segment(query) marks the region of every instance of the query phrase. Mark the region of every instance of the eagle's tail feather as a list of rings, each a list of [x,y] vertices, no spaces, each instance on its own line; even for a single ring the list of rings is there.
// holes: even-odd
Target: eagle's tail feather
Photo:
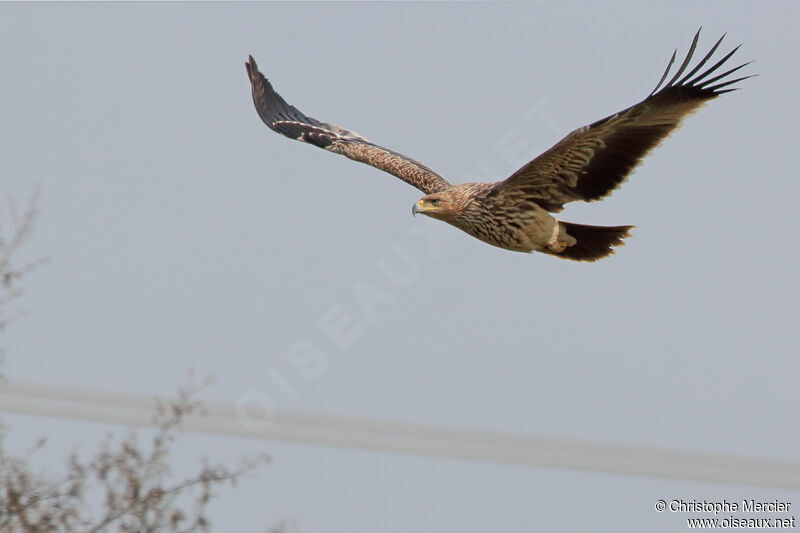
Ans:
[[[624,245],[623,239],[630,236],[629,231],[635,226],[613,226],[615,227],[584,225],[560,221],[567,233],[577,241],[574,245],[567,247],[559,253],[554,253],[557,257],[577,261],[586,261],[591,262],[605,257],[614,253],[614,247]]]

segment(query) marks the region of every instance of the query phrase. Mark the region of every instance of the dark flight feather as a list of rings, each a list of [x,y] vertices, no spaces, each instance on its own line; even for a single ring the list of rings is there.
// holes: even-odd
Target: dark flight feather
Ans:
[[[711,67],[697,75],[719,46],[724,35],[688,74],[680,78],[691,62],[699,37],[698,31],[685,58],[675,73],[662,88],[676,57],[675,52],[654,91],[643,101],[620,112],[573,131],[553,147],[521,168],[506,180],[497,184],[491,194],[525,196],[551,212],[559,212],[565,203],[573,201],[592,201],[604,198],[621,185],[627,177],[649,152],[681,124],[682,120],[708,101],[736,88],[725,88],[751,76],[728,80],[724,79],[749,63],[742,64],[712,78],[707,78],[728,61],[739,47],[735,48]]]
[[[287,103],[273,88],[271,84],[258,69],[251,55],[246,65],[247,73],[252,85],[253,100],[259,116],[270,129],[287,137],[313,145],[380,169],[396,176],[407,183],[429,194],[449,188],[451,184],[433,170],[421,163],[402,154],[375,144],[354,132],[333,124],[325,123],[305,115],[295,107]]]

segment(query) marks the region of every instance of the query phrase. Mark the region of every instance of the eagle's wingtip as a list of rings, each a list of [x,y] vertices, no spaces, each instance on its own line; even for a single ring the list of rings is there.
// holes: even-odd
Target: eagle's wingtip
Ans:
[[[249,78],[252,79],[253,77],[258,71],[257,65],[252,55],[248,55],[248,60],[245,64],[247,73]]]

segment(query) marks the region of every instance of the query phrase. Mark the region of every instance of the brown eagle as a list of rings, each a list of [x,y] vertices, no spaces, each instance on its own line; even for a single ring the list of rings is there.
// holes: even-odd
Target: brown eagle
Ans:
[[[711,77],[737,51],[738,46],[707,69],[700,72],[722,42],[724,34],[692,69],[686,72],[699,38],[698,31],[683,62],[672,77],[664,84],[676,56],[675,52],[659,82],[647,98],[631,107],[572,132],[551,148],[525,165],[504,181],[492,183],[469,183],[454,185],[420,162],[373,143],[352,131],[308,117],[283,99],[259,70],[252,56],[246,64],[256,111],[269,128],[287,137],[312,144],[390,173],[424,192],[426,196],[414,204],[412,211],[444,221],[489,244],[513,251],[528,252],[537,251],[576,261],[594,261],[613,253],[613,247],[622,244],[632,226],[593,226],[560,221],[548,213],[559,213],[567,202],[601,200],[617,188],[649,152],[680,125],[681,121],[707,101],[734,89],[729,86],[751,76],[732,79],[728,76],[750,63],[743,64]]]

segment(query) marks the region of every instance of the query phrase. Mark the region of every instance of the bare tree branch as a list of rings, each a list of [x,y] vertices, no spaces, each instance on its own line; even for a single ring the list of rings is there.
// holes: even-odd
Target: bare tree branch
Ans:
[[[45,257],[19,264],[18,259],[19,251],[30,239],[33,233],[39,195],[38,186],[31,196],[24,211],[20,213],[14,201],[10,199],[6,201],[7,215],[0,210],[0,332],[4,331],[8,324],[19,318],[23,314],[21,310],[11,309],[10,305],[21,296],[22,292],[19,286],[20,279],[47,261]],[[6,353],[0,345],[0,378],[2,378],[2,364]]]
[[[29,468],[31,456],[44,444],[40,443],[21,458],[10,457],[4,452],[0,441],[0,530],[49,533],[76,532],[93,533],[110,531],[129,532],[206,532],[211,530],[206,510],[215,487],[225,484],[235,484],[237,480],[269,460],[263,456],[245,459],[236,467],[204,463],[196,474],[176,482],[172,481],[168,462],[183,419],[198,412],[202,407],[194,398],[199,389],[195,387],[181,389],[178,399],[161,403],[154,416],[155,432],[146,448],[142,445],[138,434],[133,432],[120,440],[109,438],[91,458],[82,461],[75,453],[69,458],[67,472],[60,480],[52,480]],[[101,509],[92,514],[88,501],[94,501],[99,495],[102,499]]]
[[[7,429],[0,420],[0,531],[35,533],[88,533],[114,531],[122,533],[165,532],[176,533],[209,531],[210,525],[206,510],[214,488],[222,484],[233,484],[243,476],[269,460],[264,456],[245,459],[235,468],[203,462],[199,472],[179,481],[172,480],[169,464],[172,454],[172,445],[180,433],[182,422],[189,415],[202,414],[202,405],[194,398],[204,385],[193,384],[190,379],[190,384],[180,390],[177,399],[158,402],[153,421],[155,432],[147,446],[140,444],[140,433],[132,432],[122,439],[108,438],[89,459],[81,459],[75,452],[68,457],[65,474],[56,477],[33,470],[30,465],[33,455],[44,446],[44,440],[39,441],[26,453],[18,457],[5,452],[4,440]],[[21,295],[20,279],[43,263],[42,259],[19,264],[18,252],[30,239],[33,232],[38,194],[36,190],[21,215],[13,201],[7,202],[7,218],[0,212],[0,331],[22,313],[9,311],[9,305]],[[10,219],[9,228],[4,223],[6,218]],[[0,368],[3,354],[0,346]]]

